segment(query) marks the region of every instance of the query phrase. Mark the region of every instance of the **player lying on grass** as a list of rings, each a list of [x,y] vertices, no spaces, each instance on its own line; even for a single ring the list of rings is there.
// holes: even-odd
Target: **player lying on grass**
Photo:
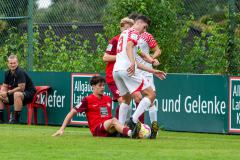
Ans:
[[[121,133],[123,136],[132,137],[138,137],[139,131],[141,129],[141,125],[139,121],[139,123],[133,130],[133,131],[126,127],[120,124],[118,120],[116,118],[112,118],[111,107],[112,101],[111,97],[108,96],[103,94],[104,92],[105,84],[105,80],[103,77],[99,76],[94,76],[90,81],[90,85],[91,85],[93,89],[93,93],[90,95],[86,97],[76,106],[68,113],[60,129],[55,133],[51,136],[59,136],[63,135],[64,131],[64,130],[69,123],[73,116],[80,112],[80,113],[85,112],[87,117],[89,127],[91,132],[93,136],[108,137],[112,137],[117,135],[117,133]]]

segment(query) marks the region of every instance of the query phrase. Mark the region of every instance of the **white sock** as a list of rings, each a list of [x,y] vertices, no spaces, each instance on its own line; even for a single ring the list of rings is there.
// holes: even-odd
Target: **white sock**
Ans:
[[[139,116],[141,116],[148,107],[149,109],[149,107],[151,104],[151,102],[149,98],[145,97],[140,101],[140,102],[137,108],[132,117],[134,123],[137,123]]]
[[[124,125],[126,120],[128,111],[129,109],[129,105],[125,103],[121,103],[119,110],[119,122],[123,125]]]
[[[130,138],[132,134],[132,131],[130,129],[127,134]]]
[[[150,107],[149,110],[149,115],[151,123],[154,121],[157,121],[157,109],[155,105],[154,105]]]

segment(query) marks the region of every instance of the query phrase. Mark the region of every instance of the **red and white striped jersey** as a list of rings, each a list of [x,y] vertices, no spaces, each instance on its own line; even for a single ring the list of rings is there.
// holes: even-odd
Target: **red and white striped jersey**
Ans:
[[[135,28],[130,28],[130,29],[123,31],[120,36],[118,41],[117,50],[116,60],[113,71],[126,70],[131,66],[130,61],[127,54],[127,43],[130,41],[134,43],[133,54],[134,57],[136,57],[137,51],[137,45],[139,38],[139,32],[134,29]]]
[[[156,47],[158,45],[156,41],[152,35],[153,34],[147,33],[149,32],[145,32],[141,34],[137,45],[138,47],[138,49],[140,49],[142,53],[149,54],[150,54],[150,49]],[[145,61],[138,55],[136,57],[136,61],[150,68],[152,68],[152,64],[149,63]],[[137,69],[136,73],[140,73],[146,76],[152,76],[152,73],[147,72],[139,69]]]

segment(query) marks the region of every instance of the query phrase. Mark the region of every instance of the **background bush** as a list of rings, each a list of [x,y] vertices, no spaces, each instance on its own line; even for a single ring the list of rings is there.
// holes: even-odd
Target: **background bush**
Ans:
[[[106,0],[102,1],[98,0],[93,0],[94,6],[89,2],[81,1],[82,10],[79,12],[78,5],[74,6],[74,0],[69,1],[57,0],[53,0],[53,5],[46,9],[40,9],[41,15],[35,14],[34,18],[39,22],[49,22],[49,28],[43,33],[39,31],[37,25],[34,30],[34,71],[58,71],[81,72],[105,72],[105,65],[102,59],[108,40],[120,33],[119,23],[122,18],[127,16],[133,12],[141,13],[150,17],[152,21],[149,32],[153,34],[163,52],[159,59],[162,64],[157,68],[167,72],[190,73],[198,73],[237,74],[239,71],[240,61],[239,57],[240,45],[240,26],[238,25],[240,21],[240,13],[236,11],[235,18],[236,27],[233,33],[235,39],[231,39],[229,31],[229,15],[228,0],[203,0],[201,1],[187,0]],[[10,25],[4,21],[0,21],[0,36],[2,31],[4,34],[1,38],[0,49],[1,55],[0,62],[0,69],[6,69],[6,57],[12,52],[18,54],[20,59],[20,65],[26,68],[27,54],[27,35],[22,33],[17,26]],[[96,34],[97,38],[97,47],[92,48],[87,40],[83,41],[80,35],[74,31],[76,26],[72,26],[72,32],[59,37],[51,27],[51,23],[58,22],[56,17],[66,9],[69,5],[67,12],[63,14],[60,23],[66,23],[70,17],[70,21],[86,23],[97,22],[102,22],[104,26],[104,35]],[[91,15],[81,13],[87,9]],[[237,2],[236,7],[240,6]]]

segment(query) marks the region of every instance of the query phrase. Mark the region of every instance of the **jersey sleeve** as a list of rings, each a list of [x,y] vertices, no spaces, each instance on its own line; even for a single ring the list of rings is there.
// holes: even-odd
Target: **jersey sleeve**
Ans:
[[[151,48],[153,48],[157,46],[157,42],[151,34],[149,34],[148,41],[148,46]]]
[[[134,46],[137,45],[137,42],[139,38],[139,33],[136,31],[132,31],[134,30],[130,31],[129,32],[127,42],[129,42],[130,41],[134,43]]]
[[[111,55],[116,55],[116,50],[118,41],[115,37],[110,40],[106,50],[106,54],[107,53]]]
[[[76,111],[81,113],[86,111],[88,107],[88,104],[87,99],[85,96],[80,103],[73,108],[76,110]]]
[[[17,78],[18,76],[17,81],[18,84],[22,83],[26,83],[26,77],[23,71],[19,71],[17,74]]]

